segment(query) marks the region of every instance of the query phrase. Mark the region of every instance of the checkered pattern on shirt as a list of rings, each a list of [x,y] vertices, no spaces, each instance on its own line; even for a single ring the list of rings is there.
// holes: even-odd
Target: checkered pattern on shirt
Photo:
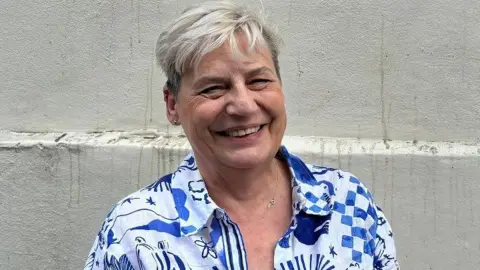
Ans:
[[[365,255],[373,257],[375,248],[375,240],[377,225],[377,216],[371,195],[361,183],[358,179],[350,175],[348,179],[338,179],[341,181],[349,181],[344,185],[348,185],[347,194],[338,194],[333,205],[333,211],[337,212],[340,219],[342,236],[341,241],[341,249],[346,252],[351,252],[352,257],[352,261],[357,262],[361,264]]]
[[[316,213],[320,213],[321,211],[328,212],[331,210],[330,207],[331,198],[327,193],[323,193],[322,196],[318,197],[311,192],[309,191],[305,193],[305,196],[309,203],[307,203],[307,208],[308,210]],[[323,201],[323,203],[318,203],[319,200]],[[323,204],[323,207],[318,206]]]

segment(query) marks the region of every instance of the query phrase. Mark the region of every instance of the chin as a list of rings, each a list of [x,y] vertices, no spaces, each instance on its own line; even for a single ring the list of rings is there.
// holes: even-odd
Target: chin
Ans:
[[[251,148],[247,149],[238,149],[232,152],[226,152],[218,156],[222,156],[221,160],[226,166],[239,169],[245,169],[252,168],[268,161],[269,157],[269,149],[262,149]]]

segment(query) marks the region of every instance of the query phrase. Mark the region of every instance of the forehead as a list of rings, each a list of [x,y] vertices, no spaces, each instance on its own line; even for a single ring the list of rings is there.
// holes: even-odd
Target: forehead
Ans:
[[[274,69],[274,65],[271,53],[268,49],[258,43],[254,48],[249,48],[249,45],[245,38],[241,37],[237,37],[237,43],[238,49],[231,47],[228,41],[218,48],[207,54],[200,60],[197,66],[189,70],[190,75],[193,77],[197,77],[206,74],[213,73],[217,74],[228,73],[243,73],[253,69],[264,67],[268,67],[272,70]]]

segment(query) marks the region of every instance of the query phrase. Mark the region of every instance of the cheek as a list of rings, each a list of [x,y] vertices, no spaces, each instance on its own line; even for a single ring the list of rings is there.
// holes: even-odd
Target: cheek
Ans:
[[[201,133],[207,130],[212,124],[221,112],[222,108],[221,104],[215,100],[205,100],[197,102],[191,102],[189,106],[183,110],[182,115],[188,122],[189,129],[194,129],[196,133]]]
[[[220,106],[217,102],[209,101],[208,101],[196,107],[195,113],[197,117],[196,121],[201,121],[206,123],[204,124],[209,124],[213,122],[221,112],[222,110],[222,106]]]
[[[285,104],[283,92],[279,89],[274,89],[276,90],[267,91],[260,95],[259,100],[262,105],[266,108],[268,112],[274,116],[279,117],[280,117],[286,114],[285,108]]]

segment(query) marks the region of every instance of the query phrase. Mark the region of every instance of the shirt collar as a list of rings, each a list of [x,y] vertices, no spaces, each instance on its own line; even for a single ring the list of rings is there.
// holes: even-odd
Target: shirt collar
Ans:
[[[182,235],[187,236],[197,233],[206,227],[213,217],[214,213],[219,218],[224,218],[225,214],[224,210],[217,206],[210,198],[204,182],[196,164],[194,155],[191,152],[183,161],[177,169],[172,175],[171,187],[176,210],[178,214],[181,232]],[[321,181],[317,180],[314,174],[304,162],[298,157],[289,153],[286,147],[282,146],[275,157],[286,162],[292,175],[292,202],[295,213],[302,211],[308,214],[317,215],[328,215],[332,210],[332,196],[335,195],[333,184],[329,181],[325,180]]]
[[[203,179],[198,169],[193,153],[190,153],[173,173],[171,183],[172,193],[177,213],[178,213],[181,233],[182,235],[187,236],[194,234],[206,227],[214,213],[218,210],[219,214],[225,212],[215,204],[209,196]]]
[[[335,189],[332,179],[335,174],[329,173],[333,170],[325,167],[319,167],[306,164],[298,157],[288,152],[289,151],[283,145],[277,155],[277,157],[287,162],[292,176],[292,201],[294,209],[297,212],[302,211],[308,214],[325,216],[331,213],[333,208],[333,197],[335,194]],[[312,170],[314,166],[316,170]]]

